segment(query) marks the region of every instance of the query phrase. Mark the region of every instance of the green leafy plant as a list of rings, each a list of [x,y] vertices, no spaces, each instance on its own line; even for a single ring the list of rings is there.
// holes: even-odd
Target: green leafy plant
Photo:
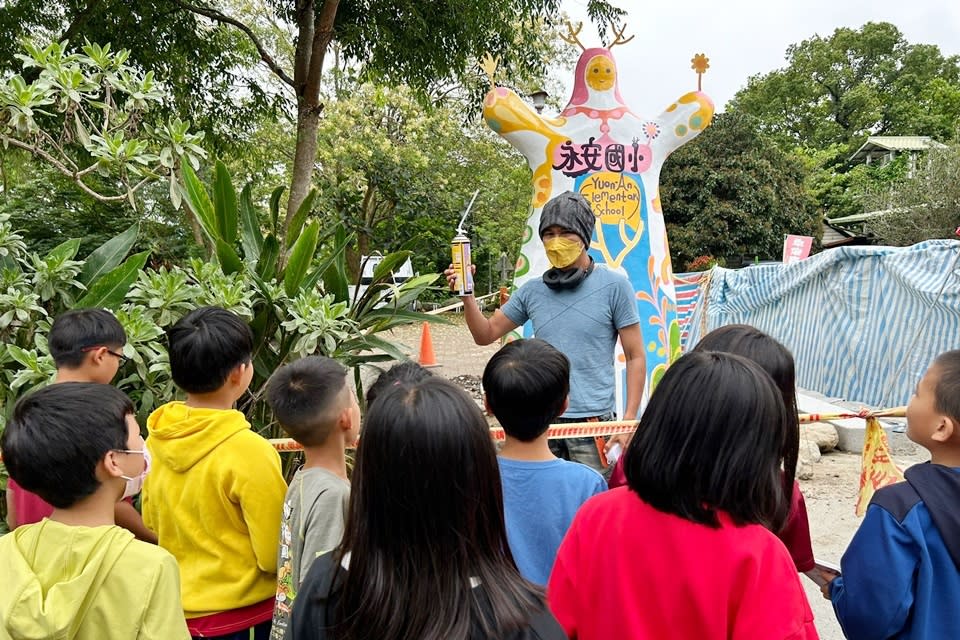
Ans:
[[[46,335],[55,316],[70,308],[90,306],[107,307],[118,311],[132,281],[126,275],[135,266],[141,270],[144,262],[136,256],[123,260],[136,239],[136,226],[105,243],[84,260],[75,260],[80,241],[69,240],[54,248],[42,257],[34,253],[28,253],[22,243],[15,241],[6,246],[7,251],[0,259],[0,278],[5,286],[0,292],[0,416],[0,431],[16,398],[33,388],[47,383],[56,371],[47,347]],[[11,229],[8,216],[0,215],[0,237],[16,238],[20,235]]]
[[[74,259],[79,248],[79,240],[68,240],[51,250],[47,255],[42,258],[36,254],[29,255],[33,270],[33,283],[41,301],[46,302],[57,296],[61,298],[66,306],[72,306],[74,302],[74,291],[85,289],[84,285],[76,279],[80,274],[83,263]]]
[[[223,306],[250,320],[256,347],[254,355],[255,375],[249,396],[240,406],[261,431],[279,435],[262,403],[258,403],[262,386],[277,367],[291,359],[317,353],[333,357],[354,368],[357,379],[362,365],[407,357],[400,347],[377,334],[401,325],[437,318],[411,310],[412,305],[437,281],[437,274],[417,276],[395,286],[392,274],[411,255],[407,250],[386,255],[362,295],[350,299],[346,262],[347,250],[356,240],[339,224],[324,234],[312,214],[318,193],[311,189],[283,234],[280,204],[284,188],[274,189],[265,212],[253,202],[251,183],[238,192],[224,163],[216,162],[209,191],[190,166],[184,166],[181,197],[200,224],[211,252],[211,262],[192,261],[193,285],[202,291],[189,298]],[[147,289],[138,287],[131,294],[138,296]],[[178,285],[179,291],[191,285]]]
[[[190,131],[189,125],[174,117],[164,122],[145,122],[151,111],[169,97],[152,72],[144,72],[128,63],[129,51],[112,51],[109,43],[104,45],[86,42],[79,52],[71,52],[66,41],[42,45],[26,37],[20,43],[24,52],[16,56],[22,63],[24,75],[15,75],[0,83],[0,139],[4,147],[25,151],[75,182],[85,194],[101,202],[129,201],[136,210],[136,192],[149,183],[165,179],[169,181],[172,195],[176,196],[177,171],[183,162],[197,167],[207,152],[200,146],[204,134]],[[100,191],[91,174],[109,175],[120,188]]]

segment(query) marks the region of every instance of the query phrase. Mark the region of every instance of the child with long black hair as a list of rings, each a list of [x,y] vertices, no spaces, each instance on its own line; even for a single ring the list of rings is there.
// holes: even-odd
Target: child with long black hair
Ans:
[[[815,564],[805,502],[795,478],[799,445],[799,428],[796,395],[795,361],[789,350],[777,340],[752,326],[740,324],[734,324],[721,327],[710,332],[695,346],[694,351],[714,351],[731,353],[745,357],[756,363],[770,375],[780,392],[788,412],[789,428],[784,441],[782,484],[786,500],[790,506],[787,520],[782,528],[775,532],[788,549],[799,572],[812,572]]]
[[[696,351],[683,356],[669,368],[657,387],[624,456],[627,485],[591,498],[579,511],[560,548],[547,588],[551,609],[571,639],[594,640],[622,637],[634,640],[760,638],[767,640],[809,640],[817,638],[811,611],[788,551],[772,532],[780,529],[788,513],[781,477],[784,441],[795,427],[773,379],[754,362],[732,354]],[[616,562],[598,562],[597,550],[611,547],[623,550]]]
[[[798,571],[806,573],[813,571],[815,563],[805,502],[799,487],[795,480],[799,443],[799,426],[797,418],[795,362],[791,352],[773,337],[749,325],[735,324],[721,327],[710,332],[698,342],[692,351],[711,351],[731,353],[745,357],[756,363],[770,375],[779,390],[788,412],[789,428],[784,441],[783,454],[783,488],[786,500],[790,506],[787,520],[777,534],[789,551]],[[618,461],[617,467],[611,477],[610,488],[627,484],[622,468],[622,462]]]
[[[516,640],[554,640],[566,637],[546,608],[542,592],[519,575],[507,542],[498,465],[487,422],[476,404],[464,391],[447,380],[432,378],[387,388],[368,410],[354,470],[348,519],[341,548],[314,561],[294,604],[289,639],[467,640],[497,638]]]

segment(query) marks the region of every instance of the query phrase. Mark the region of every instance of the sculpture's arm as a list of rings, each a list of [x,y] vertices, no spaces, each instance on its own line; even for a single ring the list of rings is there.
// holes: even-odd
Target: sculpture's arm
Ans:
[[[534,188],[533,207],[542,207],[546,202],[551,192],[551,179],[553,150],[567,139],[555,129],[562,125],[565,119],[548,120],[543,118],[514,92],[503,87],[494,87],[484,99],[483,117],[490,128],[513,144],[526,158],[534,174],[533,179]],[[535,134],[529,137],[514,136],[521,133]]]
[[[660,130],[658,135],[649,143],[657,157],[665,160],[667,156],[680,146],[691,140],[702,132],[711,123],[714,112],[714,106],[712,100],[704,93],[697,91],[686,94],[670,105],[663,112],[656,120]]]

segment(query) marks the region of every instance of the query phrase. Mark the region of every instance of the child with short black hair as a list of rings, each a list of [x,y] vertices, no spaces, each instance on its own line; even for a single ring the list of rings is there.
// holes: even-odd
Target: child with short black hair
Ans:
[[[48,349],[57,367],[56,382],[91,382],[109,384],[127,358],[122,352],[126,341],[126,335],[122,326],[113,314],[106,310],[90,308],[67,311],[56,318],[48,336]]]
[[[38,523],[24,525],[0,539],[0,564],[4,566],[3,587],[0,591],[0,638],[70,638],[80,640],[151,638],[189,638],[180,603],[179,574],[176,561],[167,551],[135,539],[131,533],[114,524],[114,506],[129,485],[138,485],[146,471],[144,447],[129,398],[111,386],[88,383],[52,385],[27,395],[17,403],[2,438],[3,459],[12,478],[54,506],[51,516]]]
[[[48,348],[57,368],[55,383],[90,382],[104,384],[109,384],[127,358],[122,354],[127,339],[123,327],[112,313],[103,309],[79,309],[65,312],[55,319],[48,337]],[[9,481],[6,493],[8,510],[7,521],[11,529],[26,524],[38,522],[52,513],[54,507],[32,492],[25,490],[14,481]],[[115,518],[118,525],[131,531],[138,539],[156,544],[156,535],[145,526],[139,513],[129,500],[120,500],[115,507]]]
[[[960,616],[955,603],[960,594],[960,466],[960,349],[943,353],[933,363],[919,382],[906,410],[908,438],[930,452],[932,461],[907,468],[906,481],[881,488],[874,494],[863,520],[841,560],[842,574],[822,588],[830,600],[846,637],[855,640],[870,638],[920,639],[960,637]]]
[[[310,356],[280,367],[267,384],[266,399],[280,425],[288,435],[303,446],[304,463],[292,479],[284,500],[278,556],[278,585],[272,625],[271,638],[282,640],[300,584],[315,558],[334,549],[340,542],[343,535],[350,492],[344,449],[356,442],[360,427],[360,410],[355,393],[347,381],[347,369],[334,360],[320,356]]]
[[[186,394],[186,400],[170,402],[153,411],[147,422],[149,437],[147,443],[154,464],[143,490],[144,522],[157,533],[160,545],[174,554],[181,568],[184,614],[193,637],[247,637],[252,626],[256,640],[268,637],[275,599],[278,528],[286,486],[281,472],[279,455],[265,439],[253,432],[243,413],[232,408],[247,390],[253,375],[253,335],[245,322],[238,315],[217,307],[202,307],[188,314],[168,330],[168,351],[173,380]]]
[[[570,364],[566,356],[547,342],[537,339],[518,339],[503,346],[488,362],[482,378],[487,409],[494,414],[506,434],[506,441],[498,456],[503,488],[505,517],[509,543],[521,575],[539,585],[546,585],[559,546],[578,509],[588,498],[605,490],[606,484],[602,476],[588,466],[556,458],[549,448],[547,429],[552,422],[565,411],[568,401]]]

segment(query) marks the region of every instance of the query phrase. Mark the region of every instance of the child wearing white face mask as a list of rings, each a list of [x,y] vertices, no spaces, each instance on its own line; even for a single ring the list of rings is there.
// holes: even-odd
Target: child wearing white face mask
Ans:
[[[130,449],[121,451],[122,453],[135,454],[139,454],[143,456],[144,464],[141,472],[133,476],[120,476],[127,482],[121,500],[132,498],[140,493],[145,479],[150,470],[151,462],[151,457],[148,449],[144,446],[138,450]]]
[[[0,640],[24,637],[91,639],[189,638],[180,603],[179,570],[172,554],[156,546],[137,540],[133,534],[115,524],[114,506],[122,495],[138,491],[147,470],[144,445],[129,399],[120,391],[107,385],[81,382],[48,386],[19,400],[0,442],[5,464],[12,479],[53,506],[53,513],[39,522],[22,526],[0,540],[0,563],[4,568],[4,588],[0,590]]]
[[[87,382],[109,384],[128,358],[123,354],[126,337],[123,327],[111,312],[101,309],[79,309],[66,312],[56,318],[47,337],[50,353],[57,367],[55,383]],[[53,506],[11,481],[7,488],[7,522],[11,529],[40,521],[51,514]],[[115,520],[118,525],[132,532],[138,539],[156,544],[157,535],[146,527],[139,512],[133,504],[135,493],[115,504]]]

